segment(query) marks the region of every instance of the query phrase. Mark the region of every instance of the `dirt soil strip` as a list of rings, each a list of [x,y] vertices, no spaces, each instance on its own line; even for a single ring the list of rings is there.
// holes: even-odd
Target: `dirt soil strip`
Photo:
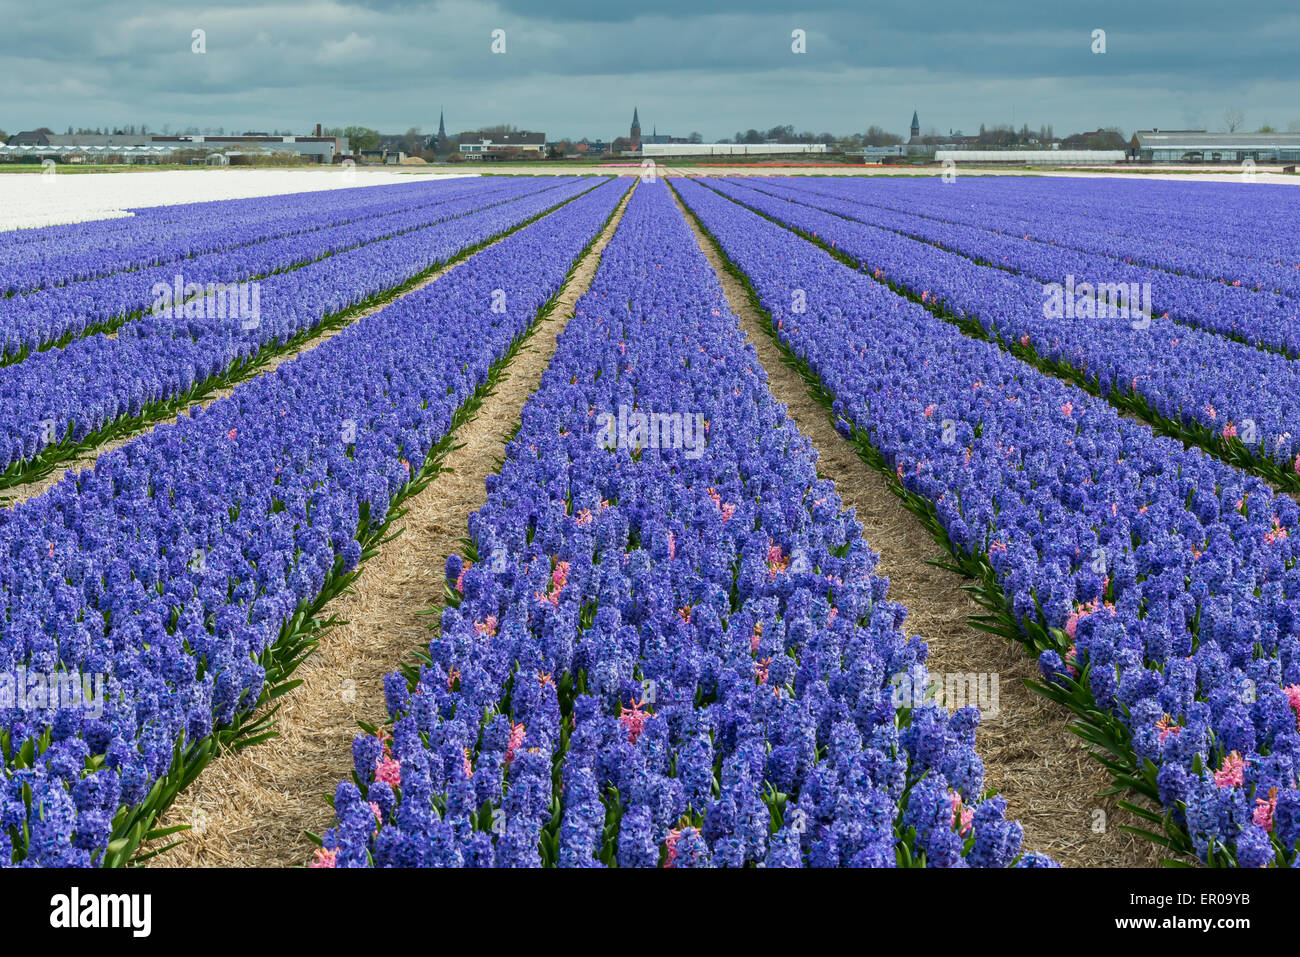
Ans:
[[[192,825],[182,845],[150,861],[152,866],[301,866],[311,858],[314,846],[305,832],[321,833],[331,823],[332,813],[326,799],[352,772],[351,746],[360,720],[380,725],[387,720],[382,678],[428,644],[431,616],[420,614],[442,601],[444,563],[466,533],[467,519],[486,500],[485,479],[505,456],[505,442],[517,427],[524,402],[537,388],[576,303],[589,288],[604,249],[622,217],[627,197],[563,290],[556,308],[540,323],[507,370],[506,377],[455,437],[461,444],[448,455],[444,470],[424,489],[404,503],[403,532],[368,561],[354,587],[323,610],[347,622],[324,635],[318,648],[294,673],[303,683],[280,699],[278,738],[214,761],[178,799],[158,826]]]
[[[846,505],[854,508],[867,543],[880,554],[879,573],[890,578],[889,598],[909,607],[904,631],[926,638],[930,651],[928,665],[933,674],[992,674],[1000,676],[996,713],[986,712],[977,733],[977,749],[986,766],[986,786],[997,790],[1008,800],[1008,818],[1018,819],[1024,827],[1024,849],[1049,854],[1065,866],[1159,866],[1156,844],[1120,829],[1119,824],[1142,825],[1142,821],[1117,806],[1115,796],[1099,796],[1110,787],[1109,777],[1067,728],[1072,715],[1023,686],[1023,678],[1038,679],[1036,664],[1020,647],[969,626],[968,618],[983,611],[962,589],[966,577],[927,563],[948,557],[919,519],[903,507],[884,481],[834,430],[825,411],[764,329],[743,287],[725,266],[715,247],[687,216],[699,244],[723,286],[732,309],[769,375],[769,388],[819,452],[819,473],[833,480]]]
[[[230,387],[214,391],[209,397],[193,404],[187,408],[205,408],[212,403],[228,396],[246,382],[270,373],[281,365],[317,348],[348,328],[376,312],[413,294],[508,237],[503,235],[493,240],[471,255],[438,269],[417,284],[394,298],[385,300],[357,314],[344,324],[319,333],[296,349],[274,357],[266,362],[254,375]],[[174,415],[153,423],[136,432],[99,445],[56,469],[42,479],[20,485],[0,493],[0,508],[9,507],[39,495],[61,480],[65,474],[89,468],[102,456],[151,431],[161,425],[175,424],[180,415]]]

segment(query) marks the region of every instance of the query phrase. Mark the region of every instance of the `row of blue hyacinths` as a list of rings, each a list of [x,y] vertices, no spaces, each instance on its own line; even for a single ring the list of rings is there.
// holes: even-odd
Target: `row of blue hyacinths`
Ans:
[[[988,866],[1045,866],[1049,859],[1021,852],[1021,826],[1004,818],[1004,800],[984,793],[982,762],[973,749],[977,710],[896,704],[892,679],[905,672],[924,685],[926,643],[901,631],[906,609],[886,599],[888,580],[873,573],[877,558],[830,482],[816,476],[816,453],[774,398],[718,282],[664,184],[643,183],[637,190],[523,417],[500,474],[489,478],[489,501],[471,517],[469,552],[448,559],[448,604],[422,666],[389,676],[387,691],[392,723],[356,739],[354,779],[336,790],[337,824],[325,833],[314,866]],[[670,442],[661,424],[695,421],[700,428]],[[662,427],[656,437],[622,425],[640,415]]]
[[[685,181],[680,194],[748,283],[778,340],[827,399],[839,429],[883,472],[979,585],[989,629],[1025,643],[1040,659],[1045,693],[1077,710],[1080,731],[1121,785],[1163,806],[1128,805],[1153,824],[1151,834],[1174,850],[1218,865],[1292,865],[1300,842],[1300,727],[1300,572],[1295,553],[1300,507],[1256,478],[1122,416],[1108,403],[962,330],[800,236],[699,183]]]
[[[222,748],[251,744],[267,735],[275,697],[292,686],[289,676],[319,634],[323,606],[346,587],[382,539],[401,502],[435,476],[454,434],[561,291],[572,269],[612,216],[628,184],[606,180],[583,184],[586,192],[412,294],[354,323],[323,345],[236,389],[231,395],[102,456],[95,465],[0,515],[0,673],[99,676],[103,691],[92,699],[0,708],[0,864],[67,866],[126,863],[145,839],[161,837],[155,821],[177,792]],[[429,249],[417,242],[391,250],[395,269],[417,269]]]

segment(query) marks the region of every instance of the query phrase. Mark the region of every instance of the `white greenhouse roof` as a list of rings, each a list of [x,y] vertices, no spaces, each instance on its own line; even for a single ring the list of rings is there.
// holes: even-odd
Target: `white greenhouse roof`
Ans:
[[[1033,163],[1050,165],[1122,162],[1127,154],[1122,150],[937,150],[934,157],[938,161],[950,160],[963,163],[998,162]]]

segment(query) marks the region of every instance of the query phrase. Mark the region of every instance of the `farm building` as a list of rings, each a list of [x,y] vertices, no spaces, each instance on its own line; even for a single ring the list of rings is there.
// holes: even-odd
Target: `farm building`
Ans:
[[[859,151],[854,151],[851,155],[860,155],[869,160],[880,160],[891,158],[902,157],[906,152],[905,146],[899,144],[884,146],[867,146]]]
[[[1197,163],[1220,162],[1239,163],[1247,159],[1265,163],[1294,162],[1300,159],[1300,133],[1218,133],[1203,131],[1165,131],[1152,130],[1135,132],[1131,147],[1140,160],[1146,162],[1193,162]]]
[[[49,134],[39,131],[27,131],[12,135],[7,144],[0,144],[0,161],[15,162],[34,162],[50,159],[66,163],[156,163],[170,161],[177,148],[171,145],[154,144],[149,135],[91,134],[67,135]]]
[[[693,144],[685,143],[659,144],[643,142],[641,150],[643,157],[664,157],[675,156],[686,157],[744,155],[825,154],[828,146],[820,143],[814,144],[748,144],[714,143]]]
[[[497,159],[505,157],[521,156],[526,157],[544,155],[546,142],[544,132],[521,131],[515,132],[499,132],[472,131],[459,134],[459,152],[468,159]]]
[[[21,161],[25,158],[37,160],[49,158],[64,162],[166,162],[179,152],[227,152],[232,149],[253,152],[296,153],[314,162],[331,163],[339,156],[347,153],[347,139],[335,137],[249,134],[245,135],[199,135],[49,134],[39,131],[28,131],[13,135],[6,145],[0,146],[0,160]]]
[[[360,150],[358,154],[364,162],[388,165],[399,165],[407,159],[407,153],[400,150],[391,150],[386,147],[376,147],[378,148]]]
[[[935,151],[935,160],[941,163],[949,159],[955,163],[1047,165],[1053,166],[1070,165],[1103,165],[1121,163],[1127,158],[1123,150],[942,150]]]
[[[231,149],[265,149],[277,153],[297,153],[313,163],[332,163],[337,157],[348,154],[348,143],[346,138],[318,135],[305,136],[249,134],[245,135],[200,135],[152,136],[148,138],[153,145],[175,145],[177,149],[209,149],[225,151]]]

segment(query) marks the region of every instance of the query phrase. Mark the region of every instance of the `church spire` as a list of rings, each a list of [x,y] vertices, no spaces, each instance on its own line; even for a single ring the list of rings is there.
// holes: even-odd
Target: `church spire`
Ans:
[[[441,153],[446,150],[448,139],[446,134],[443,109],[440,105],[440,111],[438,132],[434,140],[434,152]]]
[[[634,105],[634,114],[631,127],[634,137],[640,130],[640,126],[638,112],[637,108]]]

